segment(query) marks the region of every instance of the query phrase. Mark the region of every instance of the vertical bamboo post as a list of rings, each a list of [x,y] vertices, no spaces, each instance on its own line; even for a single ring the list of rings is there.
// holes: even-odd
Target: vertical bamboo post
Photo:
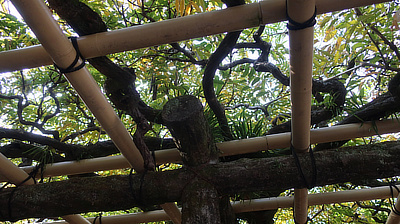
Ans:
[[[101,91],[98,85],[89,72],[86,67],[84,67],[76,71],[65,74],[65,76],[100,123],[117,147],[128,161],[131,166],[138,172],[144,172],[144,161],[139,151],[135,145],[131,136]],[[52,59],[60,68],[68,68],[76,58],[77,52],[62,31],[55,20],[52,18],[52,14],[42,0],[12,0],[13,4],[17,8],[21,15],[32,30]],[[179,223],[176,217],[178,209],[174,203],[162,205],[168,214],[171,209],[172,219]],[[74,67],[83,62],[80,58],[78,62]]]
[[[35,184],[35,183],[34,179],[30,178],[28,174],[14,164],[7,158],[1,153],[0,154],[0,174],[7,178],[10,182],[15,184],[18,185],[31,185]],[[73,224],[89,224],[90,222],[81,216],[79,215],[66,215],[68,216],[63,216],[63,217],[68,223]]]
[[[304,153],[308,151],[310,144],[311,103],[312,83],[312,70],[313,48],[313,27],[310,27],[302,29],[296,30],[289,29],[290,66],[290,71],[292,115],[291,128],[292,128],[291,143],[296,153]],[[312,18],[315,12],[315,0],[287,0],[287,13],[289,18],[298,23],[303,23]],[[295,189],[294,202],[294,218],[297,223],[307,223],[308,193],[307,189]]]

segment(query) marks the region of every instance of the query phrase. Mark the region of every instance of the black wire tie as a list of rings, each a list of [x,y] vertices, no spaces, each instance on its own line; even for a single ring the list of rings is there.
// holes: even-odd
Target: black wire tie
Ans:
[[[71,65],[64,69],[59,67],[59,66],[54,63],[54,65],[59,71],[59,72],[64,74],[66,73],[70,73],[79,70],[85,66],[85,63],[86,61],[81,54],[79,48],[77,41],[77,37],[69,37],[74,48],[76,52],[76,56],[74,60],[71,64]],[[77,66],[76,66],[79,60],[80,57],[82,59],[82,63]]]
[[[143,186],[145,175],[147,174],[147,170],[146,170],[141,174],[140,183],[139,191],[138,195],[135,194],[133,186],[133,168],[131,168],[129,176],[129,187],[132,194],[132,196],[136,202],[137,202],[139,206],[146,206],[143,200]]]
[[[297,154],[292,144],[291,144],[290,148],[292,152],[292,154],[295,160],[296,165],[300,174],[301,178],[303,181],[306,187],[309,189],[313,188],[316,184],[317,176],[317,171],[315,159],[313,152],[313,151],[310,146],[309,150],[308,150],[311,161],[312,171],[312,176],[311,183],[309,184],[306,178],[302,168]]]
[[[95,217],[92,224],[95,224],[98,218],[99,220],[99,224],[102,224],[102,213],[99,214],[99,215]]]
[[[299,23],[293,20],[289,15],[287,9],[287,1],[286,4],[286,16],[289,22],[288,21],[287,28],[290,30],[300,30],[305,29],[311,27],[313,27],[316,23],[316,19],[317,9],[315,5],[315,9],[314,13],[311,18],[306,21],[302,23]]]

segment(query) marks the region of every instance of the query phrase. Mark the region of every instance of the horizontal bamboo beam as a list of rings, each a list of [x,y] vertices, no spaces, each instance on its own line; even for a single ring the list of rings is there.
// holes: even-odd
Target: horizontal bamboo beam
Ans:
[[[392,196],[390,186],[385,186],[383,187],[379,187],[364,189],[358,189],[342,191],[321,193],[311,194],[308,196],[309,206],[327,204],[341,203],[359,201],[365,201],[377,199],[384,199],[392,197],[397,197],[399,192],[398,193],[395,189]],[[269,210],[281,208],[289,208],[293,206],[293,196],[289,196],[287,197],[280,197],[261,199],[256,199],[240,202],[234,202],[232,206],[235,213]]]
[[[357,138],[392,133],[400,132],[400,121],[396,119],[390,119],[388,120],[381,121],[350,124],[340,125],[329,127],[310,130],[310,142],[311,144],[331,142]],[[228,156],[255,152],[265,150],[277,149],[290,147],[291,133],[289,132],[284,133],[269,135],[261,137],[224,142],[217,145],[217,146],[221,151],[223,156]]]
[[[380,187],[365,189],[348,190],[344,191],[331,192],[311,194],[308,197],[310,207],[311,205],[317,205],[339,203],[359,201],[365,201],[377,199],[384,199],[398,196],[398,193],[395,189],[392,196],[389,186]],[[276,197],[261,199],[256,199],[232,202],[232,206],[235,213],[251,212],[256,211],[271,210],[281,208],[289,208],[293,206],[293,196],[288,196],[284,197]],[[148,212],[102,217],[102,222],[109,224],[132,223],[139,223],[163,221],[168,220],[168,217],[162,209],[157,211]],[[65,224],[65,221],[56,221],[54,222],[49,222],[46,224]],[[94,219],[95,218],[87,218],[92,224]],[[96,224],[100,223],[97,219]],[[400,185],[396,186],[400,188]]]
[[[141,223],[158,222],[170,220],[170,219],[166,213],[162,210],[155,210],[157,211],[144,212],[120,215],[104,216],[101,219],[101,223],[110,224],[120,224],[127,223],[132,224],[137,223]],[[89,217],[91,218],[86,218],[93,224],[100,224],[100,219],[99,217],[97,218],[95,223],[94,222],[95,217]],[[44,222],[41,224],[67,224],[67,222],[63,221],[56,221],[52,222]]]
[[[373,123],[369,122],[354,124],[349,124],[311,130],[311,144],[330,142],[369,136],[400,132],[400,121],[392,118],[391,120],[377,121]],[[46,165],[43,175],[46,177],[53,176],[71,175],[106,170],[124,169],[131,167],[123,156],[111,156],[84,160],[67,162],[62,162]],[[276,134],[248,139],[230,141],[226,142],[218,143],[217,146],[221,152],[221,157],[275,149],[286,148],[290,146],[290,132]],[[176,148],[174,149],[161,150],[155,152],[155,160],[157,164],[174,163],[178,163],[182,161],[179,152]],[[22,167],[27,173],[35,167]],[[0,181],[7,181],[7,178],[0,176]]]
[[[278,22],[286,20],[286,0],[267,0],[261,2],[238,6],[216,11],[202,13],[148,24],[140,25],[108,32],[94,34],[78,38],[78,42],[82,55],[86,58],[91,58],[131,50],[186,40],[211,35],[258,26],[262,24],[266,24]],[[53,64],[54,63],[41,45],[19,49],[0,52],[0,73],[7,72]],[[319,14],[385,2],[389,0],[316,0],[317,12]]]

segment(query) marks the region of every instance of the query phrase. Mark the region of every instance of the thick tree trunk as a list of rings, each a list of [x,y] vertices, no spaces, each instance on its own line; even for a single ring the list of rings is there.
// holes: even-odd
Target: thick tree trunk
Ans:
[[[196,97],[190,96],[181,96],[167,102],[163,109],[162,117],[172,134],[181,153],[184,164],[197,176],[185,186],[182,192],[182,223],[187,224],[208,223],[221,224],[220,211],[220,197],[218,192],[213,185],[199,174],[195,171],[205,165],[218,162],[218,153],[212,137],[211,131],[203,113],[203,107],[201,103]]]
[[[216,163],[218,160],[218,155],[209,126],[203,114],[203,107],[200,101],[195,96],[186,95],[171,100],[163,107],[162,117],[173,136],[177,145],[178,149],[181,153],[184,164],[190,166],[197,166],[212,163]]]
[[[185,186],[182,193],[182,223],[193,224],[221,224],[219,202],[220,202],[219,195],[217,191],[212,184],[208,183],[208,182],[198,178],[195,178],[192,182]]]
[[[216,188],[219,193],[227,195],[242,192],[282,190],[293,188],[305,188],[304,184],[299,174],[292,156],[281,156],[283,157],[252,159],[243,159],[231,162],[207,165],[200,168],[184,168],[177,170],[158,172],[148,172],[144,176],[140,174],[131,176],[132,186],[130,186],[129,176],[92,177],[84,178],[75,178],[64,181],[5,189],[0,192],[0,221],[15,220],[32,217],[39,217],[60,216],[90,211],[107,211],[128,209],[142,204],[151,205],[177,201],[181,199],[183,189],[196,178],[200,177]],[[400,175],[400,142],[387,142],[386,143],[322,151],[314,154],[317,168],[317,186],[369,179],[390,177]],[[309,155],[299,156],[305,176],[310,177],[312,172]]]

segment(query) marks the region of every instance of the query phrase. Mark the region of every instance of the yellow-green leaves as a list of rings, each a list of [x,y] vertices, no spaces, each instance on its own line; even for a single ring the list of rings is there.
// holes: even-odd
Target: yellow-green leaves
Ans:
[[[175,0],[175,5],[176,11],[177,11],[179,16],[186,16],[191,14],[194,12],[202,12],[206,10],[206,4],[204,0],[188,0],[190,1],[182,0]]]

